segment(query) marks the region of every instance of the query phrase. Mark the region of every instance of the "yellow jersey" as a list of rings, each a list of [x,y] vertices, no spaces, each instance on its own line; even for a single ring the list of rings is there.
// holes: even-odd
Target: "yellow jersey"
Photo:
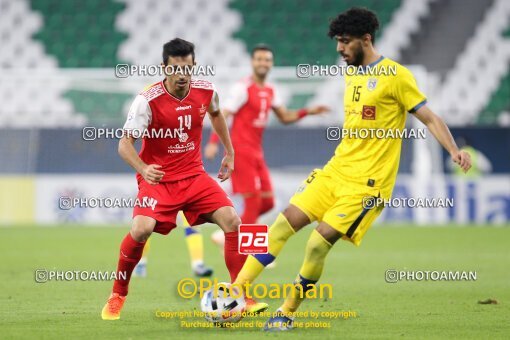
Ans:
[[[387,136],[392,134],[378,133],[390,130],[404,130],[407,112],[414,112],[426,103],[426,97],[418,88],[413,75],[408,69],[392,60],[381,56],[377,61],[367,66],[361,66],[356,69],[360,72],[352,72],[345,75],[344,114],[343,137],[333,156],[324,168],[325,172],[330,172],[348,182],[379,188],[381,197],[390,198],[394,186],[398,169],[402,142],[401,138],[376,138],[382,135]]]

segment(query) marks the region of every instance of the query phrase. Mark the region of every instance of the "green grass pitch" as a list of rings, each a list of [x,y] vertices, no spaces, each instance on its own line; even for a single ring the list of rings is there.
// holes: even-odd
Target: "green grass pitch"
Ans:
[[[456,339],[508,339],[510,335],[510,228],[478,227],[400,227],[378,226],[369,231],[359,248],[340,240],[329,254],[321,282],[334,285],[333,299],[306,301],[301,310],[326,311],[354,311],[358,316],[354,318],[330,320],[330,329],[297,329],[284,334],[265,333],[258,329],[199,329],[181,328],[179,319],[156,319],[155,311],[192,310],[199,307],[199,299],[184,300],[176,292],[177,281],[191,276],[187,251],[182,230],[176,229],[168,236],[154,235],[148,265],[148,278],[132,280],[129,295],[120,321],[108,322],[100,320],[100,311],[110,292],[112,282],[59,282],[35,283],[34,276],[35,269],[78,270],[115,270],[119,244],[128,228],[61,227],[30,227],[0,228],[1,251],[0,310],[0,338],[61,338],[178,339],[223,338],[242,339],[274,338],[302,339],[318,338],[345,339],[445,338]],[[293,280],[302,262],[304,246],[311,229],[307,227],[290,240],[279,257],[277,268],[266,270],[259,279],[259,283],[287,283]],[[422,281],[386,283],[383,275],[387,269],[410,270],[464,270],[477,272],[477,280],[464,282],[440,282]],[[213,229],[204,227],[206,262],[214,267],[216,276],[221,282],[228,279],[222,256],[209,237]],[[489,298],[497,299],[498,304],[481,305],[476,302]],[[267,300],[272,311],[280,305],[281,300]]]

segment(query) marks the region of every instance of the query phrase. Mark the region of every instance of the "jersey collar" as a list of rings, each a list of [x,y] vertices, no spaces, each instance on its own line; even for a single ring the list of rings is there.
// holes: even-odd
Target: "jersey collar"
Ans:
[[[370,66],[370,68],[376,65],[380,62],[385,58],[382,54],[377,60],[369,64],[364,66],[360,66],[363,71],[367,71]]]
[[[164,78],[161,82],[161,86],[162,86],[166,94],[172,98],[173,99],[179,102],[183,102],[189,95],[191,92],[192,86],[190,81],[189,89],[185,97],[182,98],[182,99],[175,96],[170,93],[167,89],[164,82],[165,82],[165,80]]]

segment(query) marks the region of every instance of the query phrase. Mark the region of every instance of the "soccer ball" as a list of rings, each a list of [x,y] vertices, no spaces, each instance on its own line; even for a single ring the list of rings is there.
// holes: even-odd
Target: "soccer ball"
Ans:
[[[223,282],[218,284],[216,288],[211,289],[205,292],[201,301],[201,309],[205,314],[205,319],[211,322],[220,324],[230,322],[238,322],[242,317],[243,312],[246,310],[246,303],[243,295],[237,287],[231,287],[230,283]]]

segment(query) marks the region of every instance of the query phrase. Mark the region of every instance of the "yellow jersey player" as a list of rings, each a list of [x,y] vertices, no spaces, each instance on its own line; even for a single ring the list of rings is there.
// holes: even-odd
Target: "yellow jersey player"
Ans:
[[[369,10],[362,8],[352,8],[340,14],[330,23],[329,36],[337,40],[337,51],[350,68],[356,68],[354,74],[347,69],[345,80],[344,112],[345,116],[344,129],[352,133],[347,134],[336,149],[335,154],[323,168],[314,170],[291,199],[289,205],[277,218],[269,230],[269,253],[249,256],[235,283],[242,285],[253,282],[266,266],[273,261],[289,238],[300,229],[314,221],[318,221],[318,226],[312,231],[304,251],[304,261],[295,282],[295,289],[265,325],[265,330],[287,330],[293,327],[293,314],[300,305],[307,290],[312,289],[321,276],[327,254],[337,240],[344,239],[358,246],[373,222],[382,211],[383,206],[364,206],[365,199],[390,198],[396,178],[401,150],[401,138],[377,138],[365,133],[355,134],[368,129],[404,129],[408,111],[425,124],[434,137],[449,153],[454,161],[466,172],[471,166],[470,154],[459,150],[443,120],[427,107],[425,96],[418,88],[411,72],[394,61],[379,54],[374,47],[374,37],[379,25],[376,15]]]

